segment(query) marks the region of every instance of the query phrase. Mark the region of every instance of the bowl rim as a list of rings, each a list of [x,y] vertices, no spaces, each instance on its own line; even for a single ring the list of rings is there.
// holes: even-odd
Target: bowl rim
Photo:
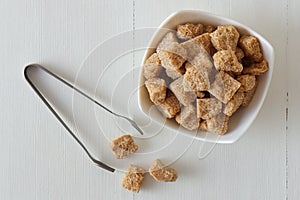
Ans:
[[[142,61],[141,66],[143,66],[150,53],[154,42],[158,34],[163,29],[167,29],[174,30],[165,27],[175,16],[180,15],[189,14],[189,15],[193,14],[200,15],[198,14],[204,15],[208,17],[221,20],[225,20],[229,24],[231,24],[236,27],[244,29],[249,34],[254,35],[258,38],[260,42],[263,40],[265,45],[267,45],[267,50],[271,56],[268,60],[269,65],[269,69],[267,73],[269,74],[269,78],[267,80],[259,100],[256,106],[255,112],[253,114],[251,118],[251,122],[247,123],[242,134],[237,135],[230,140],[224,140],[220,139],[216,140],[211,140],[190,134],[190,135],[184,132],[179,133],[188,137],[192,137],[195,139],[203,141],[212,143],[229,144],[234,143],[240,139],[247,131],[253,123],[260,111],[265,101],[265,99],[268,93],[270,84],[272,80],[273,70],[274,69],[275,53],[274,49],[271,43],[263,36],[252,28],[248,26],[230,18],[218,15],[204,11],[194,9],[196,10],[180,10],[172,13],[166,18],[162,22],[159,26],[157,31],[155,31],[150,40],[148,44],[148,47],[144,54]],[[141,83],[145,80],[143,76],[143,67],[141,67],[140,75],[139,80],[139,85],[140,89],[138,91],[138,104],[139,108],[145,115],[149,116],[145,111],[143,106],[144,104],[141,98],[141,87],[143,87],[144,83]],[[174,128],[166,125],[167,128],[174,131]],[[158,123],[162,123],[154,118],[153,118],[152,119]]]

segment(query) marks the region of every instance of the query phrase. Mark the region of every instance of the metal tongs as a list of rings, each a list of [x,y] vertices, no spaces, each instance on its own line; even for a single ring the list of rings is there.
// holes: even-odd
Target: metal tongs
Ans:
[[[61,117],[50,104],[48,101],[42,94],[39,90],[33,83],[29,77],[28,72],[30,68],[35,68],[43,70],[45,72],[51,76],[55,78],[72,89],[82,95],[88,99],[108,112],[116,116],[124,119],[128,121],[139,133],[143,135],[143,132],[133,120],[129,118],[122,115],[116,113],[106,107],[85,93],[76,87],[59,76],[48,70],[42,66],[38,64],[30,64],[25,67],[24,72],[24,76],[27,82],[28,82],[35,92],[41,99],[45,104],[58,120],[83,149],[91,160],[100,167],[111,172],[115,172],[115,169],[100,161],[93,157],[89,151],[85,146],[78,138]]]

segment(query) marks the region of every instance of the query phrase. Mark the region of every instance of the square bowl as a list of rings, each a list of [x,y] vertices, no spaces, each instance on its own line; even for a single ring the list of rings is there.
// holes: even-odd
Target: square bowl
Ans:
[[[155,49],[163,37],[168,31],[176,30],[177,25],[187,23],[197,23],[217,25],[232,25],[236,27],[240,34],[247,34],[255,36],[259,39],[264,57],[269,63],[269,70],[264,74],[258,77],[259,83],[254,96],[250,104],[246,107],[241,108],[230,118],[228,130],[227,134],[221,136],[216,138],[215,134],[198,131],[197,135],[192,131],[185,129],[180,129],[182,134],[189,136],[202,141],[218,143],[234,143],[242,136],[254,121],[262,106],[270,84],[274,66],[274,50],[271,44],[262,36],[250,28],[234,20],[197,10],[184,10],[172,14],[165,19],[154,34],[149,44],[142,61],[142,67],[146,60],[151,54],[155,52]],[[139,91],[138,100],[140,109],[153,120],[164,125],[168,128],[174,131],[178,131],[180,125],[175,122],[175,120],[162,120],[159,111],[151,111],[151,116],[148,111],[153,107],[153,103],[150,101],[148,93],[144,85],[145,79],[143,76],[143,69],[141,69],[140,76]]]

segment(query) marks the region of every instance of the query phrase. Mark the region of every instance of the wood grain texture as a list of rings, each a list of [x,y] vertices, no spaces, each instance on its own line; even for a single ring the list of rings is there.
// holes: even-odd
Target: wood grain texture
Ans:
[[[297,38],[300,33],[299,21],[300,17],[300,4],[297,0],[264,1],[228,0],[223,1],[209,0],[166,1],[150,0],[112,0],[92,1],[74,0],[26,0],[22,1],[12,0],[1,0],[0,5],[0,45],[1,72],[0,87],[0,138],[1,157],[0,180],[0,199],[146,199],[246,199],[289,199],[296,200],[300,197],[299,144],[299,91],[298,47],[300,44]],[[75,76],[83,60],[91,49],[108,38],[121,32],[144,27],[156,27],[171,13],[182,9],[198,9],[232,18],[251,27],[266,37],[274,47],[276,55],[276,64],[270,89],[263,107],[254,123],[243,137],[233,145],[218,145],[205,160],[197,160],[199,143],[195,142],[182,158],[172,165],[180,172],[178,182],[167,184],[154,182],[148,174],[143,184],[143,188],[139,194],[133,194],[120,188],[123,173],[112,174],[98,168],[92,163],[41,102],[25,82],[23,76],[23,67],[30,62],[40,63],[71,81],[75,80]],[[142,54],[137,53],[132,61],[138,65]],[[66,112],[73,112],[66,97]],[[71,93],[58,88],[62,92],[71,97]],[[288,106],[288,119],[286,122],[286,110]]]
[[[288,178],[286,184],[288,199],[299,199],[300,193],[299,185],[300,183],[300,156],[299,158],[300,151],[300,147],[299,143],[300,139],[299,131],[300,127],[299,122],[300,95],[299,90],[300,82],[299,78],[300,70],[298,66],[300,61],[300,59],[297,53],[300,43],[298,38],[300,33],[300,27],[299,22],[300,16],[299,11],[300,1],[290,0],[287,8],[288,12],[288,19],[287,23],[288,27],[288,39],[286,42],[286,65],[289,72],[288,81],[288,107],[287,130],[287,136],[286,151],[287,161],[286,159],[287,167],[287,174]]]
[[[29,87],[23,78],[23,67],[28,63],[37,62],[42,64],[71,81],[75,78],[76,73],[85,57],[94,46],[111,36],[123,31],[132,29],[132,1],[67,1],[39,1],[35,0],[17,1],[0,1],[1,18],[0,22],[3,28],[0,34],[2,48],[0,57],[3,62],[1,77],[1,121],[0,125],[1,145],[0,199],[132,199],[132,194],[120,188],[122,175],[117,173],[113,175],[94,166],[78,146],[49,112]]]

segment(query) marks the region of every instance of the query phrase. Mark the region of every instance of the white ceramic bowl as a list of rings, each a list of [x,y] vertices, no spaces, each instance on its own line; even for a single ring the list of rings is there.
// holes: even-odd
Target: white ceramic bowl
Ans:
[[[274,65],[274,51],[272,45],[262,36],[250,28],[234,20],[197,10],[184,10],[172,14],[161,23],[158,30],[154,35],[149,43],[149,47],[156,47],[162,38],[167,33],[166,29],[176,30],[177,25],[187,23],[198,23],[218,25],[233,25],[238,29],[241,34],[249,34],[258,38],[261,44],[264,57],[269,62],[269,68],[268,72],[261,76],[259,76],[259,83],[255,94],[252,101],[249,106],[241,108],[230,118],[228,134],[220,137],[216,140],[216,136],[211,133],[207,135],[203,132],[198,133],[196,137],[191,131],[184,129],[181,133],[204,141],[220,143],[233,143],[239,139],[243,135],[253,122],[262,106],[270,84]],[[139,96],[139,105],[141,110],[148,116],[149,110],[154,105],[150,100],[146,89],[143,85],[145,80],[142,74],[142,69],[141,74]],[[174,120],[161,120],[159,111],[154,115],[152,110],[151,118],[159,123],[164,123],[170,129],[175,131],[178,130],[179,126]],[[145,61],[155,50],[154,48],[149,48],[146,52],[143,59],[142,64],[143,65]]]

